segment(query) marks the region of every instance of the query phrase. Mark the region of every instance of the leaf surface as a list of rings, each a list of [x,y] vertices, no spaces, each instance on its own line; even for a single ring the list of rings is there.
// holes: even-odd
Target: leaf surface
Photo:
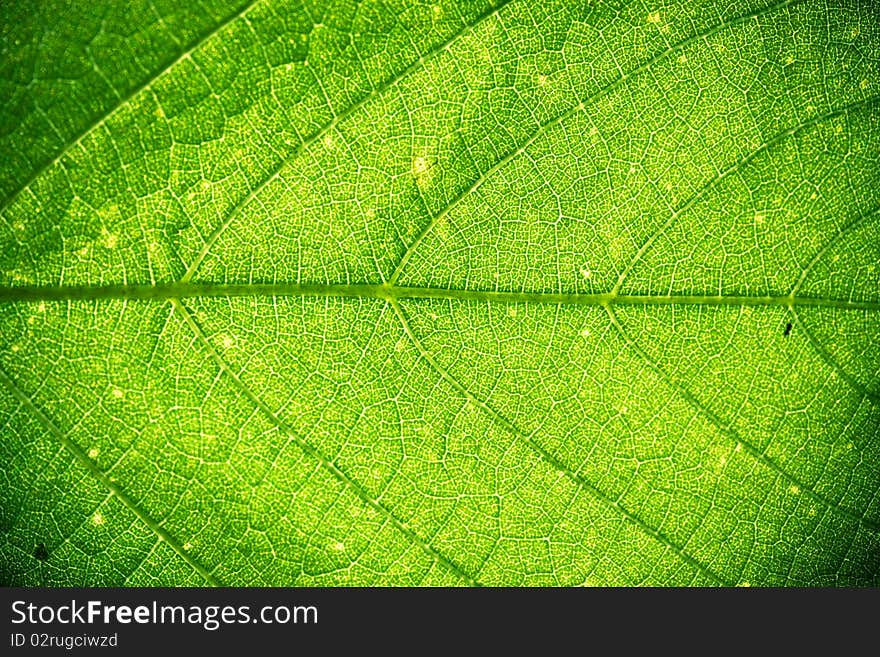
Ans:
[[[259,0],[186,10],[159,1],[122,16],[116,2],[4,3],[0,85],[0,452],[4,458],[0,545],[3,583],[19,585],[879,585],[880,576],[880,20],[870,2],[532,2],[332,3]]]

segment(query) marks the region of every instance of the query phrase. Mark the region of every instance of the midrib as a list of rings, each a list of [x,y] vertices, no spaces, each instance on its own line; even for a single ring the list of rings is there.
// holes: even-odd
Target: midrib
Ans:
[[[0,287],[0,302],[37,301],[109,300],[114,299],[159,301],[177,298],[212,297],[326,297],[380,299],[441,299],[506,303],[530,303],[550,305],[606,306],[640,305],[733,306],[820,307],[857,310],[880,310],[880,301],[851,300],[800,295],[715,295],[693,294],[651,295],[600,293],[519,292],[436,288],[379,284],[228,283],[177,282],[169,284],[49,287],[29,286]]]

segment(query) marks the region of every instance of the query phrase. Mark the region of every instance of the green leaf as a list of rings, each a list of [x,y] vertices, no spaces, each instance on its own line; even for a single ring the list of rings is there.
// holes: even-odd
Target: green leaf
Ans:
[[[0,438],[0,579],[13,585],[879,585],[880,564],[880,20],[872,2],[570,2],[566,0],[440,0],[436,2],[202,2],[190,11],[177,2],[49,1],[0,5]]]

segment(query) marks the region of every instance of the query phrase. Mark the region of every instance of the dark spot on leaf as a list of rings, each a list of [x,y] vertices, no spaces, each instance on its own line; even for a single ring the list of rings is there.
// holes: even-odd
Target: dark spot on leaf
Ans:
[[[33,555],[34,558],[40,561],[46,561],[49,557],[49,553],[46,547],[42,542],[35,548]]]
[[[790,322],[788,323],[787,323],[785,328],[784,331],[784,336],[788,336],[791,332],[792,328],[792,323]]]

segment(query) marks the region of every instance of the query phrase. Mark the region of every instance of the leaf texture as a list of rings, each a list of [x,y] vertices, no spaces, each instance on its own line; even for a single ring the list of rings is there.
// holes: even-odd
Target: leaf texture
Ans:
[[[880,23],[871,2],[593,2],[535,1],[343,2],[264,0],[194,4],[49,1],[2,4],[0,137],[0,491],[0,578],[12,585],[735,585],[877,586],[880,580]]]

